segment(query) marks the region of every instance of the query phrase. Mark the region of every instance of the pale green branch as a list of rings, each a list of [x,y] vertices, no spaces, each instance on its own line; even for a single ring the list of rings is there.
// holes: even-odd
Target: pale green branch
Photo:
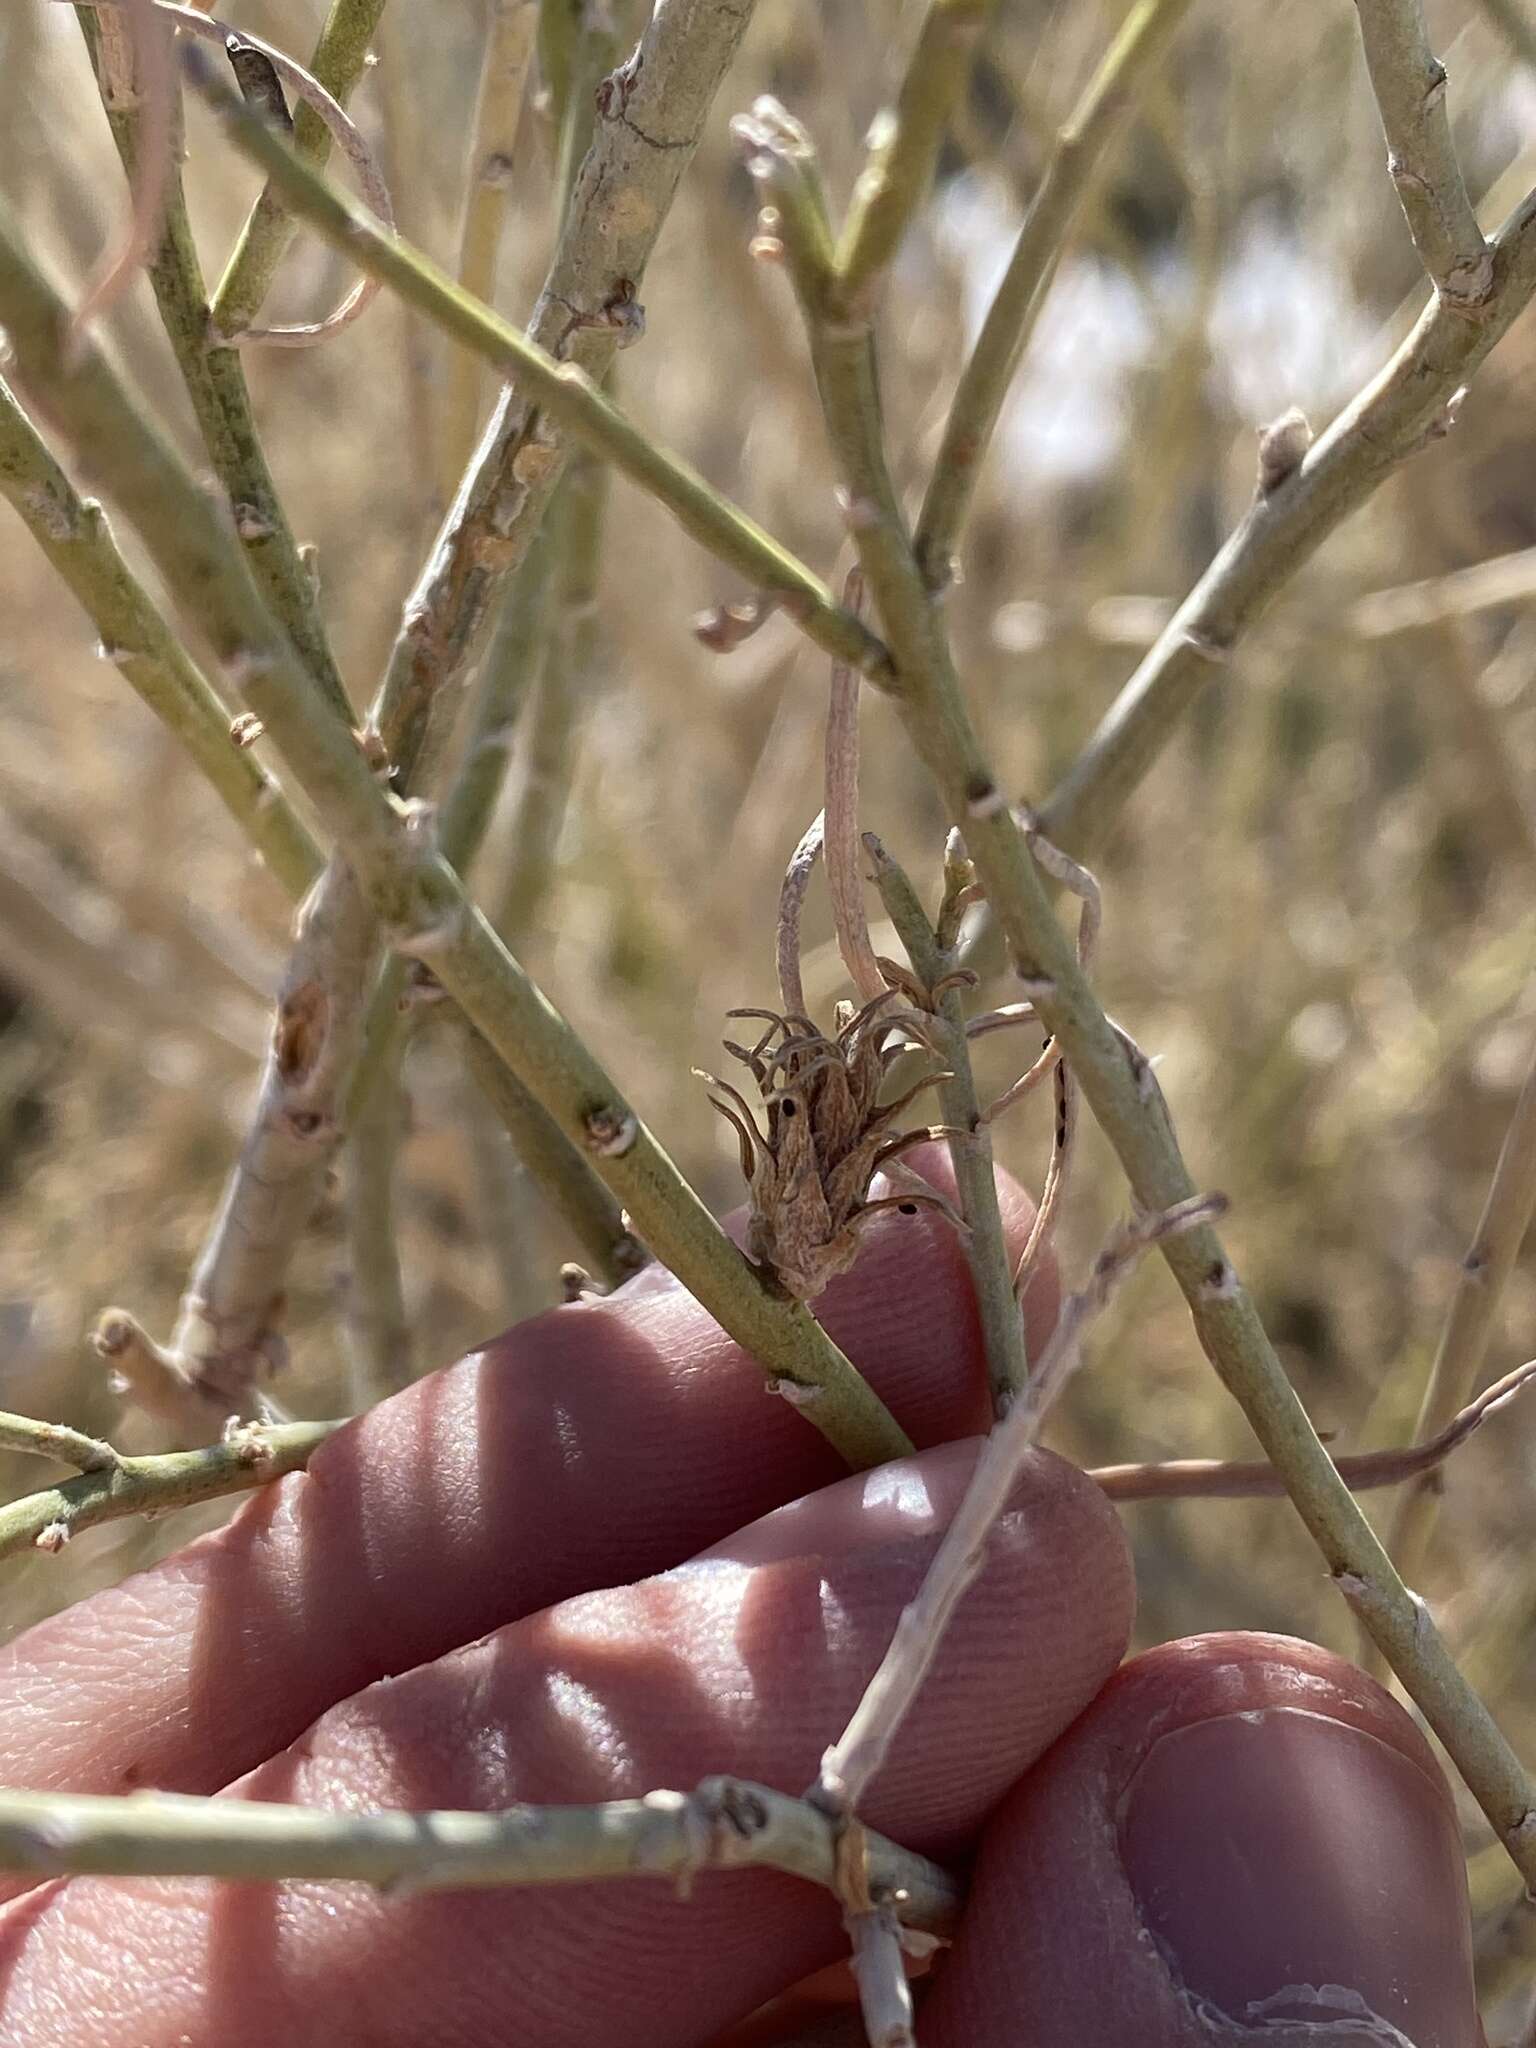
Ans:
[[[227,500],[234,531],[268,604],[309,672],[318,695],[347,726],[353,722],[350,705],[324,629],[314,579],[302,560],[262,447],[238,350],[210,345],[212,329],[202,270],[191,232],[178,162],[168,176],[160,238],[147,269],[162,321],[187,390],[210,461]],[[139,171],[138,110],[115,104],[103,84],[103,99],[112,133],[130,180]],[[94,62],[99,62],[100,30],[92,3],[75,9]]]
[[[835,1890],[839,1883],[838,1824],[813,1806],[747,1780],[705,1779],[690,1796],[668,1790],[594,1806],[522,1806],[491,1813],[456,1811],[342,1814],[265,1802],[197,1798],[154,1792],[115,1797],[0,1791],[0,1867],[38,1876],[91,1873],[109,1876],[203,1875],[256,1882],[344,1880],[419,1890],[574,1883],[643,1876],[676,1884],[708,1869],[774,1868]],[[952,1932],[962,1903],[959,1888],[942,1867],[869,1831],[864,1837],[869,1885],[876,1896],[898,1901],[903,1922],[939,1936]]]
[[[1472,316],[1486,303],[1494,283],[1493,268],[1454,149],[1447,106],[1446,71],[1431,51],[1421,0],[1356,0],[1365,59],[1388,145],[1389,171],[1417,250],[1430,281],[1451,309]]]
[[[1196,1195],[1151,1066],[1108,1021],[1061,926],[1019,820],[998,783],[968,717],[939,613],[909,542],[884,455],[872,350],[863,337],[812,320],[812,356],[862,569],[897,663],[893,699],[965,842],[1042,1026],[1055,1038],[1126,1173],[1140,1214],[1182,1213]],[[1202,1348],[1243,1410],[1344,1594],[1440,1740],[1528,1883],[1536,1879],[1536,1810],[1525,1771],[1479,1697],[1459,1672],[1422,1602],[1409,1593],[1318,1438],[1213,1227],[1204,1221],[1164,1241],[1161,1249],[1186,1298]],[[1498,285],[1536,271],[1536,206],[1525,207],[1495,257]]]
[[[1060,133],[1032,201],[1011,258],[956,390],[917,531],[916,548],[927,581],[937,589],[952,580],[954,554],[984,457],[1065,241],[1102,165],[1187,12],[1191,0],[1138,0]]]
[[[75,1478],[0,1505],[0,1559],[33,1548],[56,1550],[75,1534],[105,1522],[141,1514],[157,1514],[251,1489],[303,1467],[320,1443],[342,1425],[333,1421],[244,1429],[209,1447],[141,1457],[112,1453],[111,1462],[91,1466]],[[75,1450],[47,1453],[76,1464],[78,1450],[93,1440],[80,1438]],[[8,1423],[25,1422],[26,1418],[4,1418]],[[51,1430],[53,1425],[36,1424],[38,1430]]]
[[[1536,199],[1536,193],[1521,203],[1491,239],[1494,287],[1481,319],[1471,320],[1437,296],[1387,366],[1335,419],[1291,474],[1255,502],[1147,654],[1078,759],[1041,809],[1041,827],[1055,843],[1081,855],[1101,838],[1177,729],[1185,712],[1249,627],[1329,535],[1408,457],[1448,426],[1459,392],[1536,293]]]
[[[485,1101],[504,1125],[518,1158],[571,1234],[595,1277],[609,1290],[620,1285],[647,1263],[647,1252],[627,1227],[621,1205],[535,1095],[524,1086],[475,1029],[465,1023],[463,1034],[468,1069]]]
[[[995,0],[931,0],[894,106],[877,116],[868,140],[869,157],[854,187],[835,258],[836,288],[843,311],[855,318],[867,315],[875,289],[893,258],[912,215],[928,194],[952,110],[965,90],[977,46],[994,9]]]
[[[657,447],[576,363],[558,360],[467,295],[426,257],[383,230],[365,210],[306,170],[286,146],[215,81],[195,50],[188,50],[188,69],[218,112],[235,146],[262,166],[300,214],[323,235],[499,372],[562,426],[659,500],[690,535],[781,605],[823,649],[879,681],[887,675],[887,655],[877,639],[835,603],[825,584],[745,514],[725,500],[696,470]],[[525,462],[526,481],[544,482],[555,462]]]
[[[962,1212],[970,1233],[966,1248],[981,1322],[994,1413],[1001,1418],[1027,1381],[1029,1369],[1020,1304],[1016,1298],[999,1202],[989,1125],[983,1120],[972,1071],[962,999],[957,985],[937,997],[935,1008],[935,1051],[950,1077],[937,1084],[942,1120],[950,1129],[949,1146]],[[931,991],[955,968],[953,956],[943,951],[907,875],[870,833],[863,840],[873,863],[876,888],[919,980]]]

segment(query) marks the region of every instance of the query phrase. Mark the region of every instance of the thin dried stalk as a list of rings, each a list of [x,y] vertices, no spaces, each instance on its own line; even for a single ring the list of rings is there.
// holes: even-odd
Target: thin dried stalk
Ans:
[[[893,1739],[922,1687],[959,1602],[984,1565],[989,1533],[1002,1513],[1049,1410],[1077,1366],[1087,1326],[1143,1251],[1208,1222],[1224,1205],[1219,1197],[1201,1197],[1125,1226],[1097,1256],[1087,1286],[1064,1301],[1054,1331],[1027,1384],[982,1447],[970,1485],[942,1539],[920,1589],[899,1618],[891,1644],[840,1738],[826,1751],[811,1796],[833,1814],[854,1813],[886,1758]]]
[[[1272,1465],[1260,1462],[1205,1460],[1173,1460],[1093,1468],[1087,1475],[1116,1501],[1174,1498],[1238,1498],[1283,1496],[1287,1490],[1282,1476]],[[1384,1488],[1436,1473],[1450,1454],[1492,1415],[1511,1402],[1536,1380],[1536,1361],[1529,1361],[1506,1375],[1459,1412],[1437,1435],[1408,1447],[1335,1458],[1336,1470],[1352,1492]]]
[[[387,184],[367,141],[336,98],[310,72],[278,48],[245,30],[234,34],[225,23],[191,6],[173,4],[173,0],[152,0],[157,13],[185,31],[225,46],[238,45],[238,54],[258,53],[319,122],[330,139],[338,144],[354,170],[366,201],[386,228],[395,227],[394,212]],[[335,309],[318,321],[262,327],[246,325],[230,336],[219,325],[214,309],[209,308],[209,335],[215,343],[234,341],[293,347],[312,346],[333,336],[360,317],[378,291],[377,281],[364,274]],[[77,0],[77,4],[101,7],[122,5],[122,0]]]
[[[213,331],[232,340],[250,331],[297,227],[277,194],[269,185],[256,200],[213,298],[210,314]],[[369,47],[387,0],[334,0],[308,69],[313,80],[343,105],[367,63]],[[294,145],[299,155],[320,170],[330,156],[331,132],[309,101],[300,105],[294,124]]]
[[[816,863],[823,851],[825,832],[824,813],[818,813],[799,841],[789,861],[781,891],[776,930],[776,969],[785,1017],[806,1018],[807,1014],[801,969],[800,925],[804,900]]]
[[[688,1795],[669,1790],[593,1806],[521,1806],[499,1812],[337,1814],[274,1803],[139,1793],[120,1798],[0,1791],[0,1866],[36,1876],[92,1873],[109,1876],[198,1875],[260,1882],[344,1880],[421,1891],[489,1886],[562,1884],[640,1877],[683,1883],[709,1869],[774,1867],[832,1890],[837,1882],[836,1827],[814,1807],[769,1788],[734,1778],[710,1778]],[[899,1903],[905,1923],[940,1937],[953,1931],[961,1904],[959,1887],[940,1866],[873,1833],[866,1833],[871,1886]]]
[[[1536,599],[1536,547],[1499,556],[1441,575],[1366,593],[1345,607],[1341,622],[1345,629],[1362,637],[1374,639],[1423,628]]]

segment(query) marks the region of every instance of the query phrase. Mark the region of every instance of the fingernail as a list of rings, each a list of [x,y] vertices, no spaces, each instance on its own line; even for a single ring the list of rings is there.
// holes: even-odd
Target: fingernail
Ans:
[[[1160,1736],[1136,1771],[1120,1807],[1120,1854],[1144,1923],[1183,1989],[1239,2023],[1374,2017],[1435,2048],[1481,2048],[1473,1991],[1465,1873],[1451,1801],[1419,1765],[1375,1735],[1313,1713],[1277,1707],[1205,1720]]]

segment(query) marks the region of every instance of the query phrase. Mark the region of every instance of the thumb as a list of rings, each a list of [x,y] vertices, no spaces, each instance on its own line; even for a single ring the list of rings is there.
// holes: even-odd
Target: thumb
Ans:
[[[922,2048],[1081,2048],[1239,2048],[1329,2048],[1484,2048],[1474,2000],[1465,1870],[1452,1798],[1426,1743],[1406,1714],[1366,1675],[1316,1646],[1272,1636],[1226,1633],[1171,1643],[1130,1662],[1004,1803],[988,1827],[961,1935],[922,2012]]]

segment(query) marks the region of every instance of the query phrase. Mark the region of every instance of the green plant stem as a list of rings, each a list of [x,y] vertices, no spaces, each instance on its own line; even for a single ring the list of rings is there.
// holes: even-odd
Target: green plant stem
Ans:
[[[121,1462],[118,1454],[110,1444],[63,1425],[55,1424],[16,1414],[0,1413],[0,1449],[34,1455],[68,1465],[81,1473],[113,1470]]]
[[[838,300],[855,318],[867,313],[875,289],[893,258],[911,218],[928,193],[952,110],[966,88],[975,51],[994,10],[995,0],[930,0],[894,107],[879,116],[870,133],[868,158],[854,188],[834,262]]]
[[[939,613],[910,546],[883,452],[872,348],[856,332],[812,325],[812,355],[862,568],[897,664],[895,703],[967,846],[1042,1025],[1060,1045],[1145,1214],[1176,1212],[1196,1195],[1151,1068],[1111,1026],[1081,970],[1017,820],[994,777],[966,712]],[[1212,1225],[1204,1223],[1165,1240],[1161,1249],[1187,1301],[1202,1348],[1246,1415],[1341,1590],[1438,1736],[1528,1883],[1536,1879],[1536,1815],[1526,1774],[1483,1703],[1462,1677],[1426,1610],[1407,1590],[1318,1438]],[[1536,236],[1521,234],[1516,243],[1521,265],[1536,265],[1525,244]]]
[[[160,316],[192,404],[212,468],[225,495],[236,534],[258,586],[312,678],[315,690],[348,727],[354,718],[325,633],[313,577],[302,561],[262,448],[238,350],[210,345],[210,313],[200,264],[188,219],[179,164],[173,164],[168,178],[163,229],[147,268]],[[130,180],[136,175],[138,111],[117,104],[101,59],[101,30],[91,7],[76,10],[98,77],[113,137]]]
[[[518,1158],[572,1234],[592,1272],[607,1290],[618,1286],[648,1263],[646,1251],[626,1226],[622,1207],[551,1115],[474,1029],[466,1023],[463,1033],[467,1064],[478,1090],[506,1128]]]
[[[971,1066],[962,999],[958,987],[940,995],[935,1014],[938,1031],[935,1048],[950,1077],[937,1085],[941,1114],[952,1133],[949,1145],[962,1212],[970,1233],[967,1252],[982,1327],[994,1413],[1001,1419],[1027,1381],[1029,1368],[1022,1315],[1015,1296],[996,1183],[990,1129],[982,1119]],[[954,969],[953,958],[943,952],[908,876],[877,842],[866,836],[880,898],[919,979],[929,990]]]
[[[341,1425],[335,1422],[314,1422],[250,1430],[207,1448],[143,1457],[116,1456],[113,1463],[0,1506],[0,1559],[36,1547],[54,1549],[74,1534],[104,1522],[140,1514],[156,1514],[241,1492],[301,1468],[321,1442]]]
[[[232,743],[229,712],[156,609],[120,554],[101,506],[79,496],[7,386],[0,379],[0,486],[51,564],[93,620],[103,649],[146,705],[182,743],[245,834],[290,895],[301,895],[319,870],[320,854],[280,787],[250,751]]]
[[[722,497],[696,470],[657,447],[602,391],[591,374],[574,362],[560,361],[469,297],[423,255],[387,233],[364,211],[301,165],[278,137],[212,78],[198,52],[188,51],[189,69],[219,114],[235,146],[259,164],[316,230],[497,370],[531,402],[660,501],[688,533],[787,611],[818,646],[879,682],[885,678],[889,659],[879,641],[836,604],[825,585],[756,523]],[[525,476],[546,486],[556,463],[524,462]],[[466,659],[473,639],[456,637],[452,660]]]
[[[493,922],[511,946],[521,946],[546,900],[554,871],[557,842],[566,816],[583,697],[590,689],[595,661],[598,548],[605,493],[603,471],[589,458],[579,454],[569,467],[545,521],[554,561],[546,647],[538,685],[529,713],[507,871],[493,901]]]
[[[1442,1430],[1467,1401],[1483,1367],[1505,1289],[1536,1208],[1536,1062],[1532,1060],[1502,1146],[1475,1235],[1463,1259],[1451,1308],[1433,1361],[1414,1432],[1415,1443],[1432,1437]],[[1399,1498],[1388,1544],[1401,1575],[1413,1584],[1421,1569],[1438,1509],[1441,1488],[1432,1472],[1413,1482]]]
[[[211,331],[229,340],[251,328],[297,228],[278,193],[269,184],[254,203],[209,308]],[[334,0],[308,67],[319,83],[344,105],[362,73],[386,0]],[[320,170],[327,163],[332,145],[329,132],[314,110],[301,102],[294,115],[294,147],[303,160]]]
[[[1187,12],[1191,0],[1137,0],[1058,138],[954,398],[916,533],[917,554],[930,587],[941,588],[951,580],[953,558],[985,454],[1065,241],[1102,165]]]
[[[1473,321],[1437,296],[1389,363],[1319,437],[1298,469],[1269,493],[1257,496],[1247,513],[1148,653],[1077,760],[1040,811],[1042,828],[1055,843],[1080,856],[1093,849],[1156,760],[1208,678],[1283,587],[1342,521],[1365,502],[1388,475],[1448,424],[1446,415],[1457,394],[1536,293],[1536,199],[1535,193],[1520,204],[1489,241],[1495,283],[1481,318]]]
[[[247,695],[302,786],[334,832],[366,897],[399,952],[423,961],[526,1088],[540,1100],[625,1206],[639,1235],[853,1466],[863,1467],[908,1454],[911,1443],[887,1410],[803,1305],[783,1297],[739,1252],[585,1046],[508,952],[431,840],[429,809],[403,808],[382,789],[350,736],[316,711],[300,678],[278,667],[249,676]]]
[[[1356,0],[1362,44],[1389,151],[1389,170],[1417,251],[1435,291],[1465,314],[1483,306],[1493,285],[1492,266],[1453,145],[1447,103],[1445,70],[1432,53],[1420,0]]]
[[[109,1876],[201,1875],[251,1881],[346,1880],[415,1890],[592,1882],[597,1879],[643,1877],[678,1882],[707,1869],[769,1866],[835,1890],[838,1882],[838,1823],[813,1806],[747,1780],[705,1779],[691,1796],[669,1791],[592,1806],[522,1806],[498,1812],[336,1814],[274,1803],[138,1793],[122,1797],[0,1791],[0,1866],[38,1876],[93,1873]],[[862,1837],[869,1882],[878,1894],[898,1897],[904,1923],[939,1935],[952,1932],[962,1902],[959,1887],[942,1868],[872,1832]]]
[[[505,781],[516,731],[545,659],[553,597],[554,543],[560,521],[558,495],[548,517],[504,593],[497,625],[481,665],[477,693],[472,704],[462,757],[443,807],[441,830],[444,853],[459,873],[470,876]]]

